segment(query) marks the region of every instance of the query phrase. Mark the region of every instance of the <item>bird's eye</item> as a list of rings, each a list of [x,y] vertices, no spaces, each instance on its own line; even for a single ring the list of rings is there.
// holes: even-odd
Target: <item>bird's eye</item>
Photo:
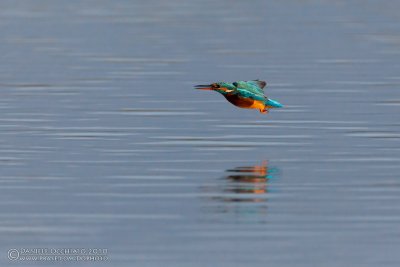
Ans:
[[[216,88],[220,88],[220,85],[216,83],[215,83],[211,85],[213,86],[212,87]]]

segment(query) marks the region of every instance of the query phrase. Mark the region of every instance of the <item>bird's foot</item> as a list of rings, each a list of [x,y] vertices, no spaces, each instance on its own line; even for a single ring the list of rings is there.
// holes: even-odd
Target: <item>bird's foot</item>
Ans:
[[[267,109],[263,109],[261,110],[260,108],[260,113],[266,114],[270,111]]]

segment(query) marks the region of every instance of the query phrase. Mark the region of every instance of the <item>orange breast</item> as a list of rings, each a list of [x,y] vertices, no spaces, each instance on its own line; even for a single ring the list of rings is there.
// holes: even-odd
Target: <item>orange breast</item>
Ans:
[[[262,101],[254,100],[253,104],[248,108],[250,108],[262,110],[264,110],[265,106],[265,105]]]
[[[234,105],[242,108],[257,109],[263,110],[265,108],[265,104],[261,101],[245,98],[235,95],[225,95],[225,97],[228,101]]]

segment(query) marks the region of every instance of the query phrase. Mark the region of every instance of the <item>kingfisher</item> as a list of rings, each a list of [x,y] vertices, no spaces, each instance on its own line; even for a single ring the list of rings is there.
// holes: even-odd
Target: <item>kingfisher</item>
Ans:
[[[205,85],[196,85],[194,89],[206,90],[210,90],[215,91],[223,95],[229,102],[238,107],[243,108],[254,109],[258,109],[262,113],[268,113],[269,109],[274,108],[280,108],[284,106],[277,101],[271,99],[265,96],[263,89],[265,88],[267,84],[265,81],[257,80],[250,80],[248,81],[239,81],[231,83],[223,82],[216,82],[211,84]]]

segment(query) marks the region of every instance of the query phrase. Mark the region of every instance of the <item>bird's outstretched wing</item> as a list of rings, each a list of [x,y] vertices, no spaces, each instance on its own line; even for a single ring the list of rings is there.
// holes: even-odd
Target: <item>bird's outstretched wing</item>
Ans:
[[[264,87],[265,87],[267,83],[264,81],[258,80],[258,79],[256,80],[251,80],[246,82],[252,84],[253,84],[257,86],[262,89],[264,89]]]
[[[233,85],[240,89],[248,90],[250,92],[254,94],[260,95],[264,96],[264,92],[262,88],[265,87],[266,83],[267,82],[256,80],[253,80],[249,81],[238,81],[233,83]]]
[[[235,94],[237,94],[241,97],[248,98],[259,101],[265,101],[267,99],[263,94],[253,93],[252,91],[245,89],[237,88]]]

